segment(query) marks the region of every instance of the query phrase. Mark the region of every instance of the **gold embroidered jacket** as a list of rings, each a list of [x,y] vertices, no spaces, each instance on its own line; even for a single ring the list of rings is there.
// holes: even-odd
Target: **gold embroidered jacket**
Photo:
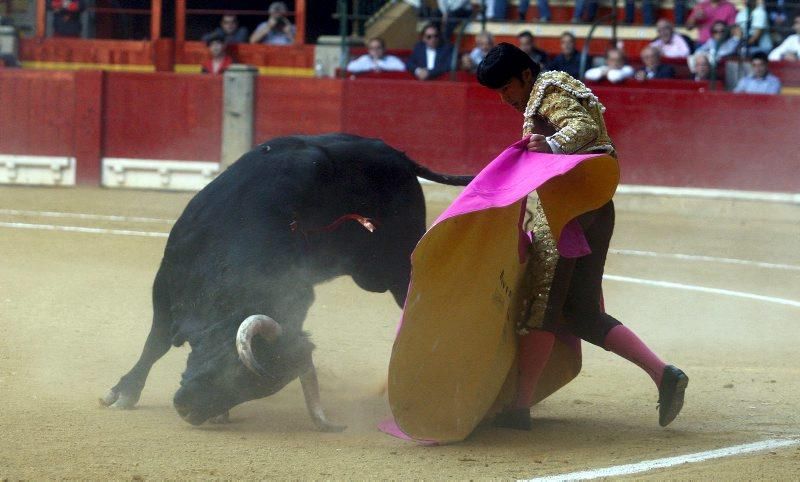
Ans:
[[[615,157],[614,146],[608,134],[603,118],[605,109],[588,87],[565,72],[551,71],[541,73],[535,82],[524,114],[523,137],[533,133],[546,135],[554,153],[570,154],[592,152],[606,152]]]

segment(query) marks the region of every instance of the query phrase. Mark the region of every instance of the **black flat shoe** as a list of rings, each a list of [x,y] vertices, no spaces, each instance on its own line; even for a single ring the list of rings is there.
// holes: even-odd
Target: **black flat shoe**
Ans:
[[[532,430],[532,421],[530,415],[530,410],[527,408],[523,408],[519,409],[508,409],[498,414],[493,421],[493,425],[496,427],[528,431]]]
[[[683,371],[672,365],[667,365],[664,369],[662,380],[659,390],[659,398],[658,405],[660,426],[665,427],[675,419],[680,412],[682,408],[684,400],[684,394],[689,380]]]

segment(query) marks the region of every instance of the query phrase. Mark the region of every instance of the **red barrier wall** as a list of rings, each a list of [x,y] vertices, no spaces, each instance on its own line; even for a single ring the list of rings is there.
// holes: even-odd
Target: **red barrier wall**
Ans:
[[[258,76],[256,87],[256,99],[254,112],[255,124],[255,142],[259,143],[272,137],[293,134],[313,134],[342,131],[342,82],[334,79],[316,79]]]
[[[79,182],[99,182],[100,157],[218,161],[221,148],[222,77],[198,75],[31,71],[0,69],[0,153],[71,156],[77,157]],[[623,183],[755,190],[800,192],[800,169],[795,138],[800,128],[800,96],[757,96],[722,93],[597,86],[595,91],[607,108],[606,119],[620,156]],[[257,79],[255,109],[255,139],[258,143],[279,135],[341,131],[384,139],[419,162],[441,172],[474,173],[520,136],[522,116],[501,103],[496,94],[474,83],[428,82],[375,79],[342,80],[263,77]]]
[[[104,104],[104,121],[103,140],[104,156],[147,159],[219,161],[221,151],[222,76],[174,74],[149,74],[108,72],[103,92]]]
[[[0,153],[37,155],[70,156],[74,154],[74,133],[75,127],[73,123],[76,92],[75,74],[71,72],[44,72],[0,69]]]

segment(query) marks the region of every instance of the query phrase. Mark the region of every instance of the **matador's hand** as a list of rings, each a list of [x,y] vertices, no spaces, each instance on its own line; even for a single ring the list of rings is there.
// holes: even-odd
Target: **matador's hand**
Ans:
[[[527,149],[532,152],[552,153],[552,150],[546,139],[545,135],[536,134],[532,134],[529,139]]]

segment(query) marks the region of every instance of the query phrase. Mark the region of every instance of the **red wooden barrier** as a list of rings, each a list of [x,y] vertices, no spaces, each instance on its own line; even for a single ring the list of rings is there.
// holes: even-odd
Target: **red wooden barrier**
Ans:
[[[76,94],[76,85],[74,72],[43,72],[15,69],[13,70],[0,70],[0,153],[6,154],[56,156],[72,156],[74,152],[74,114]]]
[[[273,137],[292,134],[311,134],[342,131],[342,83],[334,79],[312,79],[258,76],[257,80],[255,108],[255,141],[259,143]]]
[[[218,76],[171,74],[164,73],[156,74],[121,73],[108,72],[104,90],[104,129],[103,134],[104,156],[110,157],[149,159],[219,161],[221,148],[222,77]]]
[[[0,71],[0,154],[76,156],[80,182],[98,182],[100,157],[218,161],[221,139],[222,77],[198,75],[28,71],[17,69]],[[606,119],[621,158],[623,183],[800,192],[800,165],[797,161],[795,135],[800,129],[800,96],[756,96],[719,93],[599,86],[594,89],[607,108]],[[382,138],[418,161],[442,172],[474,173],[521,135],[522,116],[500,102],[497,94],[474,83],[432,82],[372,79],[347,80],[262,77],[257,78],[255,109],[256,143],[279,135],[341,131]]]

